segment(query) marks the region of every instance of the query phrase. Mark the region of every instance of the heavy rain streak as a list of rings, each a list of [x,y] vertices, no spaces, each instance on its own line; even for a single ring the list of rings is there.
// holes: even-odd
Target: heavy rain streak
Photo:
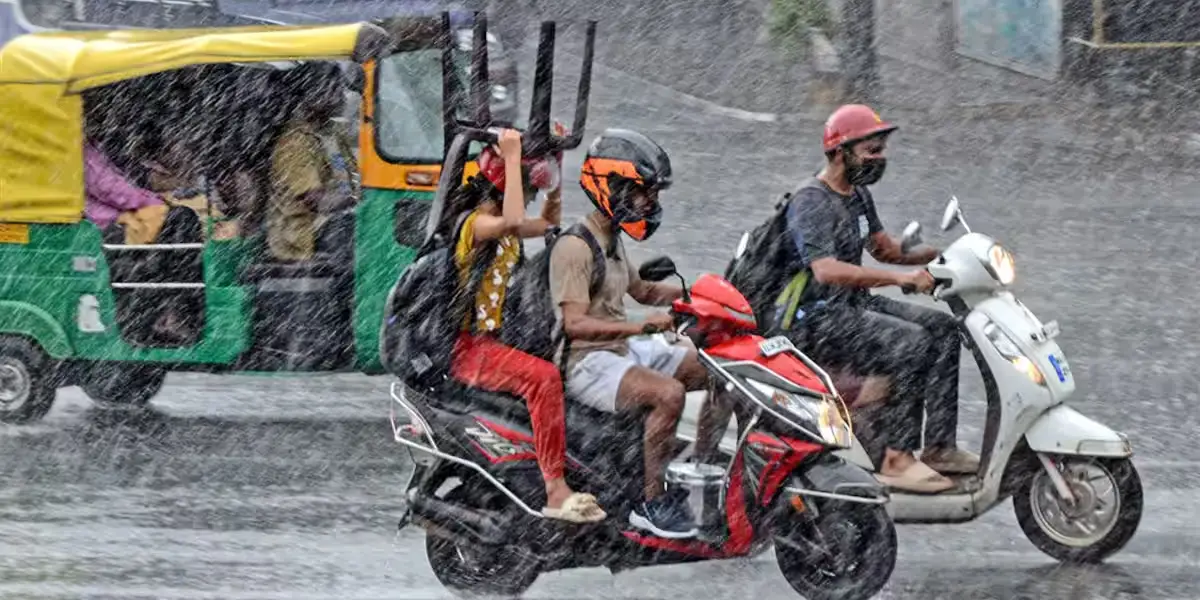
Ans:
[[[599,0],[0,0],[0,509],[0,597],[51,599],[426,599],[459,597],[573,599],[1192,599],[1197,585],[1198,391],[1200,188],[1200,2],[1193,0],[903,0],[696,0],[689,2]]]

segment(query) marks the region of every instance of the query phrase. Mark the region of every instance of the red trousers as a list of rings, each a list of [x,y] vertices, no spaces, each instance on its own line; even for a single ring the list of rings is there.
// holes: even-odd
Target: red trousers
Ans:
[[[488,391],[512,394],[524,398],[530,413],[536,452],[540,470],[547,481],[564,477],[566,443],[564,393],[560,372],[554,364],[501,343],[491,336],[462,333],[456,342],[454,358],[451,371],[454,378],[467,385]]]

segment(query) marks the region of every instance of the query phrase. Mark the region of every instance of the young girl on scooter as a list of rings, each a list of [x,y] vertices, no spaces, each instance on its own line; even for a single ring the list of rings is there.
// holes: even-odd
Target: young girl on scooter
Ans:
[[[548,517],[573,522],[597,522],[607,517],[593,495],[573,492],[564,478],[566,447],[564,388],[558,368],[553,364],[501,343],[498,339],[506,291],[521,254],[520,238],[541,238],[550,227],[559,225],[561,214],[561,186],[560,157],[522,157],[520,132],[506,128],[499,135],[498,149],[487,147],[478,158],[480,173],[467,184],[459,206],[471,211],[460,228],[454,256],[462,281],[467,281],[473,269],[483,266],[477,261],[488,261],[469,315],[455,346],[451,375],[465,384],[488,391],[515,394],[525,399],[530,412],[538,463],[545,481],[547,500],[543,513]],[[525,209],[540,190],[548,192],[540,217],[528,218]],[[566,134],[559,125],[559,135]]]

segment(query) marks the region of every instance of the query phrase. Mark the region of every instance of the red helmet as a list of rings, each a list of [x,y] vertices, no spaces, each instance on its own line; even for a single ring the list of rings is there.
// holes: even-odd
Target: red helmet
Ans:
[[[528,195],[541,191],[549,191],[558,188],[561,183],[561,167],[563,154],[561,151],[551,155],[534,157],[523,156],[521,161],[524,186]],[[484,177],[503,193],[506,181],[504,160],[495,146],[489,146],[482,151],[477,161]],[[553,124],[554,135],[564,137],[568,135],[568,129],[561,123],[556,120]],[[531,196],[526,200],[532,200]]]
[[[562,152],[551,155],[535,157],[522,157],[522,170],[525,187],[529,189],[546,191],[556,189],[561,182],[561,166]],[[480,169],[480,173],[499,190],[504,191],[506,182],[505,166],[503,159],[494,147],[486,147],[477,158]]]
[[[858,104],[851,104],[842,106],[835,110],[825,123],[823,142],[824,152],[830,152],[846,144],[851,144],[876,135],[894,132],[898,127],[882,120],[878,113],[866,105]]]

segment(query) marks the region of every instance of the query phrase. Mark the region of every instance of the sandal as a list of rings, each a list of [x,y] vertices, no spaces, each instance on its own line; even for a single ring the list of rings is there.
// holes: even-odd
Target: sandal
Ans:
[[[595,523],[603,520],[608,516],[600,507],[595,497],[590,494],[578,493],[572,493],[563,503],[561,507],[557,508],[546,507],[541,510],[545,517],[575,523]]]
[[[945,451],[930,451],[922,452],[921,460],[936,472],[944,474],[969,474],[978,473],[980,466],[980,459],[975,454],[956,448]]]
[[[924,494],[935,494],[949,490],[955,487],[954,481],[938,473],[923,463],[915,462],[899,475],[887,475],[879,474],[875,477],[890,488],[905,492]]]

